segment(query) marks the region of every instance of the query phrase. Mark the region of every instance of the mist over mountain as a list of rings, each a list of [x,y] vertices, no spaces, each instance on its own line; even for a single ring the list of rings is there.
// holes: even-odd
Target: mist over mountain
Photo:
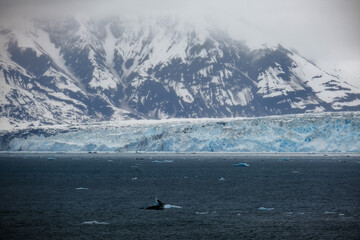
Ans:
[[[20,27],[1,26],[0,33],[0,119],[3,126],[39,125],[73,123],[83,123],[107,120],[185,118],[213,118],[247,116],[260,116],[316,112],[341,111],[360,111],[360,89],[348,83],[346,79],[336,72],[327,72],[296,52],[279,45],[258,48],[250,47],[244,42],[233,38],[224,31],[214,28],[201,28],[167,17],[135,19],[124,19],[117,17],[91,18],[78,16],[54,21],[34,20]]]

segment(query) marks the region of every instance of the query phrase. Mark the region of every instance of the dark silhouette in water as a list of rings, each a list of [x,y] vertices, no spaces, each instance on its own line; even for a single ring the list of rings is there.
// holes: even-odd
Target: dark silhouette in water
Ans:
[[[156,200],[156,204],[152,206],[147,207],[146,210],[164,210],[164,206],[165,204],[159,200],[157,198]]]

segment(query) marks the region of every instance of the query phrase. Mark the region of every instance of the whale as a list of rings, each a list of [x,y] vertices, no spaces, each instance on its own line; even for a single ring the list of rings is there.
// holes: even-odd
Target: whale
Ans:
[[[147,207],[146,206],[146,210],[164,210],[165,203],[161,202],[160,200],[156,199],[156,201],[155,205],[154,205]]]

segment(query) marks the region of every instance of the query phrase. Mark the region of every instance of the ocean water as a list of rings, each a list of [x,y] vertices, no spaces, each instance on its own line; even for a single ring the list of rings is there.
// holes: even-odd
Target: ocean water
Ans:
[[[242,155],[180,154],[9,154],[0,154],[0,239],[262,239],[360,239],[360,157],[341,155],[328,156],[320,155],[288,155],[284,157],[273,155],[258,155],[246,156]],[[155,197],[167,204],[165,210],[160,211],[143,209],[155,203]]]

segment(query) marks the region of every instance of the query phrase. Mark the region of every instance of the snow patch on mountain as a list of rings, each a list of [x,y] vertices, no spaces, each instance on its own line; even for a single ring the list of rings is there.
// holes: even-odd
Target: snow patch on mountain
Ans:
[[[58,67],[66,72],[69,76],[73,77],[71,73],[70,74],[65,64],[65,60],[63,58],[61,53],[60,48],[56,48],[56,46],[51,42],[49,34],[40,28],[36,28],[34,33],[30,36],[34,37],[33,41],[35,42],[37,46],[40,46],[43,51],[43,54],[47,54],[54,62]]]
[[[279,96],[283,95],[286,96],[288,92],[293,92],[300,89],[295,89],[283,79],[282,79],[281,75],[286,73],[281,69],[280,65],[275,68],[271,67],[270,67],[264,71],[266,72],[260,74],[257,80],[258,80],[258,85],[259,91],[258,89],[257,93],[263,95],[264,98],[267,98]]]
[[[360,94],[360,89],[357,88],[345,82],[340,82],[339,76],[333,75],[326,72],[318,68],[317,66],[298,55],[293,54],[291,57],[296,63],[296,67],[290,70],[298,77],[304,81],[307,86],[311,87],[316,94],[318,98],[325,102],[334,104],[332,106],[351,106],[342,101],[340,105],[339,100],[347,99],[346,98],[349,93],[354,94]]]
[[[254,97],[250,88],[249,87],[245,87],[247,88],[244,88],[239,92],[236,94],[236,98],[232,98],[234,99],[233,102],[235,102],[236,105],[246,106],[247,105],[252,101]]]
[[[360,99],[355,99],[355,100],[347,102],[337,102],[332,105],[333,108],[339,110],[343,108],[345,106],[356,106],[360,105]]]
[[[301,109],[305,109],[308,105],[312,104],[316,105],[318,102],[313,99],[312,99],[309,97],[305,99],[301,98],[294,98],[299,101],[295,102],[291,102],[291,107],[294,108]],[[322,107],[321,112],[322,112],[326,109],[324,109]],[[320,110],[319,108],[318,110]]]
[[[113,75],[108,71],[104,69],[101,69],[97,67],[95,67],[92,74],[92,79],[89,83],[89,86],[95,89],[98,88],[105,89],[115,89],[117,86],[117,81]]]
[[[181,82],[173,82],[172,85],[176,93],[184,102],[191,103],[194,101],[194,97],[190,94],[189,90],[185,88],[185,85]]]

